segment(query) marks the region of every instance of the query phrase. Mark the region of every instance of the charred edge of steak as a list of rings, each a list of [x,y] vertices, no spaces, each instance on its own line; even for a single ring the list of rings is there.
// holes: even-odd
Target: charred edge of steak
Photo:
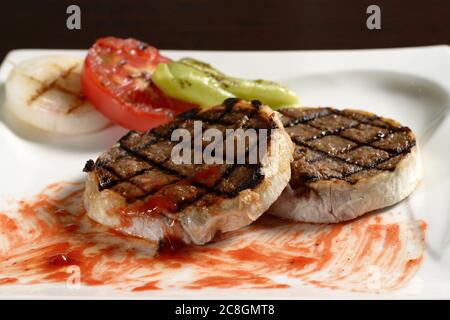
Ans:
[[[339,110],[331,108],[316,108],[302,109],[289,108],[280,110],[282,121],[296,146],[297,144],[294,160],[291,166],[293,172],[290,184],[295,188],[303,187],[308,183],[323,180],[344,180],[351,184],[357,183],[360,179],[374,175],[383,171],[394,171],[398,162],[406,156],[416,144],[415,137],[410,129],[372,114],[348,110]]]
[[[262,103],[262,102],[256,99],[255,99],[251,101],[251,103],[254,107],[258,109],[259,108],[261,107]]]
[[[123,195],[130,202],[147,199],[153,195],[160,193],[166,187],[170,192],[170,186],[192,185],[195,195],[191,197],[184,197],[182,201],[176,201],[178,210],[195,202],[207,194],[213,194],[223,198],[235,197],[240,192],[249,188],[255,188],[264,178],[261,169],[260,158],[257,164],[229,164],[218,165],[219,173],[211,178],[197,178],[205,172],[209,173],[210,168],[206,165],[175,165],[171,163],[169,150],[177,143],[169,141],[173,130],[185,126],[194,120],[200,120],[206,123],[206,128],[213,126],[221,126],[225,128],[263,128],[268,129],[268,151],[271,143],[270,129],[278,128],[272,116],[268,116],[260,110],[259,102],[247,103],[237,99],[227,101],[228,106],[224,105],[208,109],[197,108],[180,114],[171,122],[143,133],[141,132],[131,131],[121,138],[118,143],[98,158],[94,164],[90,163],[90,171],[95,170],[99,178],[99,190],[111,189]],[[149,187],[145,179],[154,175],[161,185]],[[248,157],[250,146],[245,151]]]
[[[93,169],[94,171],[95,163],[92,159],[89,159],[86,163],[83,169],[83,172],[91,172]]]
[[[224,100],[223,105],[228,109],[230,109],[234,107],[240,100],[241,99],[235,98],[228,98]]]
[[[177,115],[176,118],[177,119],[185,120],[194,118],[196,114],[200,112],[201,110],[201,108],[193,108],[193,109],[183,112]]]
[[[229,193],[230,196],[233,197],[237,196],[240,192],[246,189],[252,189],[256,187],[259,183],[261,183],[264,178],[264,174],[262,173],[261,166],[259,165],[249,165],[247,166],[251,168],[252,172],[249,178],[245,180],[240,182],[240,184],[238,184],[233,192]]]

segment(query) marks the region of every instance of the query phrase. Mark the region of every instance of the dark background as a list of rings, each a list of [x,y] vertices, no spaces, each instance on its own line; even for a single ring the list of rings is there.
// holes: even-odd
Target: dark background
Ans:
[[[395,47],[440,44],[450,44],[450,0],[296,0],[279,1],[249,0],[236,1],[228,0],[166,0],[72,1],[56,0],[22,1],[2,0],[0,7],[0,59],[11,49],[24,48],[87,48],[99,37],[107,35],[138,38],[160,48],[171,49],[277,50],[296,49],[339,49]],[[366,27],[366,9],[371,3],[381,6],[382,20],[382,30],[369,31]],[[80,5],[82,14],[82,30],[68,30],[66,26],[66,7],[71,4]]]

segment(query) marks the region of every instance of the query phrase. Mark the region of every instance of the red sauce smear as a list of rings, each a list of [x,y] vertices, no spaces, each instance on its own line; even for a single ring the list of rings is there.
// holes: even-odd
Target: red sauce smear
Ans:
[[[177,203],[170,194],[166,194],[163,190],[150,197],[137,209],[137,212],[132,214],[138,214],[155,215],[162,214],[165,212],[177,212]],[[194,182],[200,182],[204,184],[212,187],[215,182],[219,179],[221,173],[219,165],[212,165],[197,173],[191,178],[180,181],[178,184],[184,184],[188,185]],[[128,225],[128,221],[127,223],[124,225]]]
[[[169,212],[173,212],[177,210],[176,202],[169,197],[167,196],[157,195],[153,195],[155,196],[152,196],[148,199],[146,201],[139,209],[140,212],[145,212],[146,214],[159,213],[162,211]]]
[[[141,286],[136,287],[131,290],[136,292],[140,291],[157,290],[158,290],[162,289],[157,286],[157,285],[159,281],[157,280],[153,281],[151,281]]]
[[[18,279],[16,278],[11,277],[7,277],[5,278],[0,278],[0,285],[6,284],[10,284],[18,282]]]
[[[221,235],[214,243],[203,246],[188,246],[173,242],[157,254],[158,244],[127,236],[102,226],[87,218],[83,206],[83,185],[78,183],[60,183],[51,185],[29,201],[20,201],[17,210],[0,212],[0,285],[48,283],[52,282],[69,284],[79,280],[84,285],[108,285],[117,289],[136,292],[154,290],[199,290],[205,288],[236,288],[269,289],[301,288],[306,285],[363,292],[384,292],[398,289],[406,285],[417,271],[423,258],[425,229],[424,221],[413,221],[406,215],[389,211],[382,214],[369,214],[351,222],[332,225],[317,225],[286,222],[266,215],[247,228]]]

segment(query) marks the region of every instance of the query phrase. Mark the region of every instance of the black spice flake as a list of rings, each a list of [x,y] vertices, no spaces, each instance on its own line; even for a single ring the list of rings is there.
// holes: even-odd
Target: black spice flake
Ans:
[[[95,164],[93,160],[91,159],[89,159],[86,163],[83,169],[83,172],[91,172],[93,169]]]
[[[143,71],[140,76],[143,79],[147,81],[150,81],[151,79],[151,74],[146,71]]]
[[[223,105],[228,108],[232,108],[238,101],[239,103],[239,99],[237,98],[228,98],[224,100]]]
[[[254,107],[258,109],[262,104],[262,102],[256,99],[255,99],[251,101],[251,103],[253,106]]]

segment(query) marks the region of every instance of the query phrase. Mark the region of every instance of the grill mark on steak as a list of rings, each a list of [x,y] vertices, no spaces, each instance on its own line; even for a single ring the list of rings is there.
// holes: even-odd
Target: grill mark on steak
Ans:
[[[191,177],[187,175],[183,174],[176,170],[169,168],[164,165],[147,158],[143,157],[139,154],[135,153],[131,150],[127,150],[131,155],[144,160],[151,164],[154,168],[162,173],[166,174],[170,176],[178,179],[175,181],[173,183],[177,183],[181,180],[187,180],[191,179],[190,183],[201,188],[209,187],[200,183]],[[127,197],[127,201],[132,202],[132,201],[142,199],[155,193],[156,192],[152,191],[144,194],[136,198],[128,199]],[[143,171],[131,176],[127,180],[132,179],[148,171]],[[162,186],[166,186],[171,184],[173,184],[169,183]],[[214,192],[214,189],[209,191]]]
[[[290,185],[296,187],[320,180],[330,180],[334,179],[343,180],[353,184],[366,176],[370,176],[383,171],[391,171],[395,170],[397,163],[417,144],[410,128],[398,125],[392,121],[367,113],[350,110],[339,110],[331,108],[288,108],[279,110],[283,115],[282,121],[296,146],[294,154],[294,161],[292,165],[293,174]]]
[[[252,104],[236,100],[233,105],[229,102],[227,106],[220,106],[205,110],[197,108],[178,115],[171,123],[152,129],[145,133],[133,131],[128,132],[116,145],[99,157],[91,170],[95,170],[99,178],[99,190],[110,189],[119,193],[126,198],[128,203],[142,202],[146,203],[160,201],[162,196],[173,202],[165,207],[165,214],[181,210],[187,206],[204,203],[208,195],[218,198],[227,198],[236,196],[242,190],[256,187],[264,177],[262,173],[260,164],[227,164],[175,165],[171,160],[170,155],[171,147],[177,143],[169,140],[174,129],[181,128],[189,129],[194,120],[202,120],[205,129],[221,126],[234,129],[243,128],[268,129],[268,138],[270,138],[270,130],[277,128],[272,118],[267,118],[264,113],[260,113],[258,102]],[[247,157],[249,151],[257,144],[253,144],[245,150]],[[224,141],[228,137],[224,134]]]

